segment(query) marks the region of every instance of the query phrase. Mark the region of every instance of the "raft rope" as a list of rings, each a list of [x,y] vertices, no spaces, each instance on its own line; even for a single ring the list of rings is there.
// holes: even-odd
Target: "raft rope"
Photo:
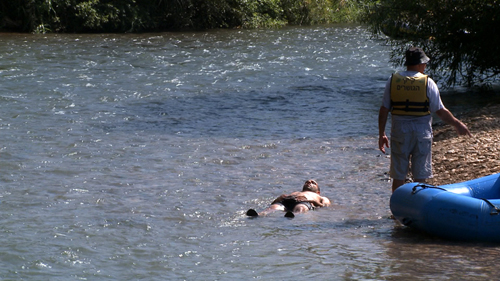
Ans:
[[[488,199],[483,198],[479,198],[484,201],[488,204],[488,205],[494,209],[494,211],[490,212],[490,215],[498,215],[500,212],[500,208],[499,208],[488,200]]]
[[[412,195],[416,194],[418,192],[427,188],[432,188],[439,189],[444,191],[448,191],[446,189],[436,186],[428,184],[423,183],[419,183],[412,188]],[[494,211],[490,212],[490,215],[499,215],[500,213],[500,208],[495,205],[492,203],[487,199],[483,198],[478,198],[480,199],[487,203],[490,207],[494,209]],[[419,187],[421,187],[420,191],[416,189]]]
[[[446,189],[436,186],[428,184],[422,183],[420,183],[416,185],[412,188],[412,195],[418,193],[417,188],[419,187],[423,188],[420,190],[423,190],[427,188],[431,188],[438,189],[445,191],[447,191]]]

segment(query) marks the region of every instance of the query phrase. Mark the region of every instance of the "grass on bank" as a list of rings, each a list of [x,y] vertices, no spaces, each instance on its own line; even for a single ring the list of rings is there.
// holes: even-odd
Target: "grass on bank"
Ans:
[[[118,1],[108,0],[12,0],[0,2],[0,29],[19,32],[48,33],[54,32],[65,33],[110,32],[118,33],[125,32],[168,31],[179,30],[199,30],[217,28],[277,28],[289,25],[307,25],[337,23],[347,23],[359,21],[363,0],[140,0],[122,0]]]

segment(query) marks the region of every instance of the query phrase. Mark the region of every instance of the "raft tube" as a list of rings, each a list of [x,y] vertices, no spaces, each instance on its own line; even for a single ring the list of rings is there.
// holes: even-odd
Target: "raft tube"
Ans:
[[[408,183],[396,189],[390,199],[390,208],[392,213],[397,220],[406,226],[420,230],[432,235],[446,239],[483,242],[500,242],[500,173],[463,182],[439,186],[435,186],[419,183]]]

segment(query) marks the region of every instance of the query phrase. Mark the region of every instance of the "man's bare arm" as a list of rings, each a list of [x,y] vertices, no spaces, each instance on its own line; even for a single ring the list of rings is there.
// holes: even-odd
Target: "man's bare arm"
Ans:
[[[457,132],[458,135],[467,135],[471,137],[473,137],[472,136],[469,130],[466,125],[456,118],[453,115],[448,109],[444,108],[440,109],[441,110],[436,111],[436,115],[442,120],[446,123],[454,127]]]
[[[379,150],[385,154],[385,147],[389,148],[389,140],[385,133],[385,129],[388,117],[389,111],[389,109],[388,109],[383,106],[381,106],[379,112],[378,122],[379,130]]]

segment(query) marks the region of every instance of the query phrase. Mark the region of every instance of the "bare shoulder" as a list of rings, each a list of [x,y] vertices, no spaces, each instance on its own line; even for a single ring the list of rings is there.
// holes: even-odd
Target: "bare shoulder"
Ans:
[[[321,201],[323,197],[320,195],[314,192],[308,191],[305,191],[301,192],[301,194],[302,195],[308,198],[308,200],[316,200]]]

